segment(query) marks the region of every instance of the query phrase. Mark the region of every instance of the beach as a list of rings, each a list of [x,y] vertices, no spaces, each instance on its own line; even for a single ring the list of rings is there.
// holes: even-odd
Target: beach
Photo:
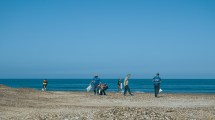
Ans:
[[[215,94],[169,94],[161,93],[158,98],[154,98],[154,94],[150,93],[134,93],[134,97],[129,95],[125,96],[121,93],[110,93],[107,91],[107,96],[94,95],[91,91],[90,93],[82,92],[66,92],[50,91],[44,92],[33,89],[27,88],[13,88],[2,85],[0,85],[0,119],[2,120],[13,119],[17,120],[21,119],[38,120],[75,120],[73,119],[82,120],[141,120],[139,119],[146,120],[189,120],[215,120]]]

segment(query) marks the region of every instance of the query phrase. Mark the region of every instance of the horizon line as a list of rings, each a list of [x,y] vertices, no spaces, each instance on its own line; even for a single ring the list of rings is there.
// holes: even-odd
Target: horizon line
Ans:
[[[93,79],[91,78],[0,78],[1,79]],[[215,78],[161,78],[163,79],[167,79],[165,80],[172,79],[189,79],[187,80],[191,79],[189,80],[198,79],[215,79]],[[154,79],[152,78],[129,78],[132,79]],[[102,79],[120,79],[118,78],[99,78]],[[123,79],[125,78],[120,78]]]

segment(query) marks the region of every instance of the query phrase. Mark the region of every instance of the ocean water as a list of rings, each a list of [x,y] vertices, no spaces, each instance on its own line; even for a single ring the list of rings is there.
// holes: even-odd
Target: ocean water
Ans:
[[[163,93],[182,93],[201,94],[201,93],[208,94],[215,94],[215,79],[163,79],[161,84],[161,88],[163,91]],[[91,79],[48,79],[48,82],[47,91],[86,91],[87,86],[88,86],[91,81]],[[2,84],[15,88],[31,88],[41,90],[42,86],[43,79],[0,79],[0,84]],[[129,82],[129,86],[132,92],[139,92],[152,93],[154,90],[153,84],[151,79],[130,79]],[[110,88],[106,91],[109,92],[116,92],[117,90],[117,83],[118,79],[101,79],[101,82],[106,83],[109,87]]]

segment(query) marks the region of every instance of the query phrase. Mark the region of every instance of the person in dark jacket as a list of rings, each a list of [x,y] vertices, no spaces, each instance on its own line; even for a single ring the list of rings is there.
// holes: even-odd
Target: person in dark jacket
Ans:
[[[157,73],[155,77],[154,77],[152,81],[153,81],[154,85],[155,98],[156,97],[158,97],[159,90],[160,88],[161,78],[159,77],[159,73]]]
[[[99,84],[101,83],[99,78],[98,75],[95,75],[92,81],[93,86],[94,84],[94,89],[93,90],[95,95],[98,94],[99,94]]]

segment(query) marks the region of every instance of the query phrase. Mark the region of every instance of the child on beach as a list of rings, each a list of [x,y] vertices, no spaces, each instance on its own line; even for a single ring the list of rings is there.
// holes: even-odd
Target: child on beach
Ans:
[[[43,81],[43,86],[42,91],[46,91],[46,88],[48,84],[48,82],[45,78]]]
[[[122,90],[121,85],[121,78],[120,78],[117,83],[118,92],[120,92]]]

